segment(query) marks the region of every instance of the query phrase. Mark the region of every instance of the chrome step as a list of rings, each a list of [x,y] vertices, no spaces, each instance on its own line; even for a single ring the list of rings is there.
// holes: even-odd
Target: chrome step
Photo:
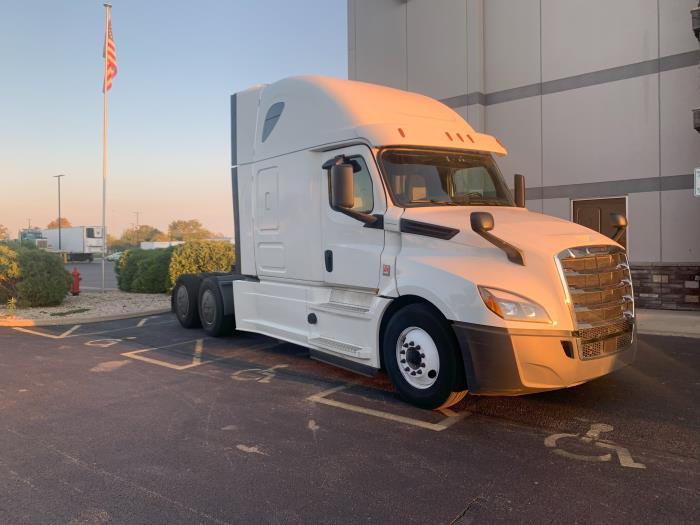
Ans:
[[[323,337],[308,339],[310,344],[322,349],[341,354],[361,359],[369,359],[370,355],[369,351],[362,348],[362,347]]]

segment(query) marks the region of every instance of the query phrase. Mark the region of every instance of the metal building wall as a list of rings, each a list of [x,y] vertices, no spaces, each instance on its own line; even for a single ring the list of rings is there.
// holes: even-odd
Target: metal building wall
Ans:
[[[526,174],[528,208],[571,220],[571,199],[626,196],[629,225],[628,251],[642,281],[640,302],[651,306],[690,308],[700,307],[696,286],[700,275],[700,198],[693,197],[693,168],[700,166],[700,135],[693,129],[691,109],[700,106],[700,50],[691,30],[690,13],[697,0],[381,0],[348,0],[349,77],[420,92],[442,100],[463,115],[476,128],[498,136],[510,152],[499,164],[508,179],[516,172]]]

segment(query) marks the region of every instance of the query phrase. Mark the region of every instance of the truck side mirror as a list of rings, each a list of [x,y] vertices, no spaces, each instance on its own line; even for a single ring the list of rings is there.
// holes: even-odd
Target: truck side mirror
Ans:
[[[525,177],[520,174],[514,174],[514,183],[515,203],[517,207],[525,208]]]
[[[628,225],[628,222],[625,215],[620,213],[614,212],[610,214],[612,225],[617,229],[611,238],[616,242],[619,242],[623,235]]]
[[[470,223],[473,231],[478,233],[487,232],[494,228],[494,220],[493,215],[487,212],[473,212],[470,216]]]
[[[331,167],[331,204],[333,208],[350,209],[354,206],[354,186],[353,167],[349,164],[339,164]]]
[[[487,212],[472,212],[470,215],[470,224],[473,231],[495,246],[504,251],[510,261],[520,265],[525,265],[524,253],[521,250],[493,234],[488,232],[494,228],[494,219],[492,214]]]

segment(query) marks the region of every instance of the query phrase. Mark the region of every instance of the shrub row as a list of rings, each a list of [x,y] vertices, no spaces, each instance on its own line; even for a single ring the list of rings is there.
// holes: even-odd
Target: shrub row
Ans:
[[[21,248],[13,249],[6,245],[0,244],[0,303],[5,304],[12,298],[16,299],[19,306],[52,306],[61,304],[70,289],[72,278],[58,255],[38,249]]]
[[[235,262],[234,248],[231,243],[223,241],[191,241],[173,248],[149,250],[134,249],[126,251],[121,257],[115,268],[119,289],[123,291],[145,293],[162,293],[170,291],[180,275],[190,273],[229,271]]]
[[[173,248],[147,250],[137,249],[129,250],[123,254],[118,263],[116,269],[118,285],[121,290],[130,292],[149,293],[163,293],[169,290],[170,286],[168,280],[168,269]]]

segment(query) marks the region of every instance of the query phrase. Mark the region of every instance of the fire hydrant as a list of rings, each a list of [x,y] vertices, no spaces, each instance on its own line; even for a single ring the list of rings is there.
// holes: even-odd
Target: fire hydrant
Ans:
[[[80,293],[80,282],[82,279],[79,272],[75,266],[71,274],[72,276],[72,283],[71,287],[70,292],[73,296],[78,296]]]

